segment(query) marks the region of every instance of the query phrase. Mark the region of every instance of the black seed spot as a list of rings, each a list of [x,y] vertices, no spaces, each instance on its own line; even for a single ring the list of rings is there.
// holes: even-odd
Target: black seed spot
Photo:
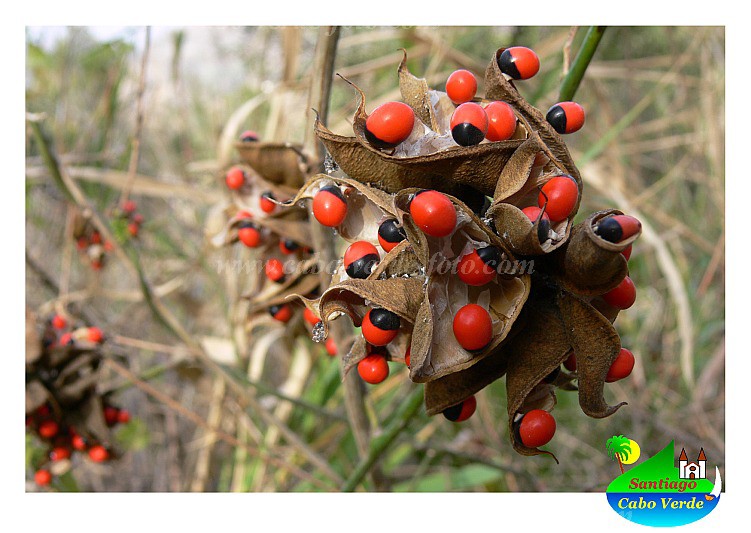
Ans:
[[[497,61],[500,69],[503,73],[509,76],[513,79],[518,80],[522,78],[522,77],[515,63],[515,59],[509,49],[505,49],[501,54]]]
[[[376,254],[368,254],[352,262],[346,267],[346,271],[349,277],[360,279],[366,279],[371,273],[373,269],[379,260],[379,256]]]
[[[378,235],[385,241],[391,243],[399,243],[407,237],[403,228],[397,225],[397,221],[394,219],[388,219],[379,226]]]
[[[551,107],[547,113],[546,118],[547,122],[560,134],[564,134],[566,132],[566,128],[567,120],[566,113],[563,107],[559,105],[555,105]]]
[[[373,325],[379,329],[388,331],[400,329],[400,317],[394,313],[382,308],[375,308],[370,311],[370,320]]]
[[[599,221],[596,231],[594,232],[602,238],[610,242],[617,243],[622,239],[623,234],[623,230],[618,221],[611,217]]]
[[[479,144],[485,138],[485,133],[474,125],[470,123],[462,123],[452,127],[452,136],[455,141],[458,144],[462,146],[471,146]]]

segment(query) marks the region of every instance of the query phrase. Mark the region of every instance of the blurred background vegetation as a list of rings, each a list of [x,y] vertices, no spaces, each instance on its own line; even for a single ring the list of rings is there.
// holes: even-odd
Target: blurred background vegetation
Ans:
[[[263,139],[302,142],[313,127],[307,100],[317,27],[156,27],[151,29],[137,176],[131,192],[146,220],[136,247],[146,277],[168,309],[216,361],[252,382],[241,382],[279,424],[260,416],[155,318],[130,270],[115,255],[100,273],[79,260],[66,226],[70,207],[39,156],[39,148],[27,129],[26,210],[26,304],[45,318],[60,304],[93,320],[109,335],[106,352],[140,377],[136,385],[113,372],[103,384],[135,418],[117,434],[124,457],[105,466],[76,461],[71,482],[55,482],[58,490],[117,491],[337,491],[359,462],[358,452],[345,412],[337,362],[312,342],[294,342],[286,349],[250,354],[242,330],[242,275],[216,271],[217,260],[247,257],[247,250],[212,250],[203,236],[207,220],[227,199],[222,172],[236,157],[231,146],[240,130],[255,129]],[[693,454],[703,446],[710,462],[724,470],[724,358],[725,354],[724,213],[724,29],[707,27],[609,27],[574,99],[588,111],[584,129],[566,139],[586,184],[578,221],[594,210],[616,207],[643,220],[644,232],[629,263],[638,294],[635,306],[620,315],[615,326],[638,360],[631,378],[607,386],[606,399],[630,404],[606,420],[589,419],[580,411],[575,393],[560,392],[554,413],[559,429],[548,447],[559,458],[517,456],[508,442],[503,379],[479,393],[477,414],[461,425],[418,412],[359,488],[398,491],[602,491],[620,471],[605,453],[605,439],[621,433],[640,443],[644,459],[674,440]],[[125,184],[135,131],[141,63],[145,50],[145,28],[27,28],[26,112],[44,114],[43,124],[64,167],[100,213],[111,212]],[[517,85],[524,96],[543,111],[558,101],[558,89],[567,64],[580,45],[586,27],[344,27],[334,70],[356,83],[368,95],[368,109],[398,96],[396,69],[404,47],[408,52],[410,70],[440,90],[453,69],[468,68],[482,79],[486,65],[499,46],[526,45],[538,52],[543,66],[536,77]],[[404,368],[392,363],[392,374],[384,384],[367,386],[366,411],[375,435],[393,421],[395,412],[414,387]],[[329,128],[348,135],[356,100],[351,88],[337,77],[332,86]],[[146,393],[149,383],[176,404]],[[332,472],[323,471],[312,457],[322,459]],[[28,440],[30,458],[39,444]]]

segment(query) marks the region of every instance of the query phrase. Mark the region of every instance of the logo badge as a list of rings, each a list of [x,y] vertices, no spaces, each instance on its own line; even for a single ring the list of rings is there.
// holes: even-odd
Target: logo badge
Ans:
[[[608,487],[606,492],[609,504],[617,513],[629,521],[648,526],[665,527],[679,526],[695,522],[710,513],[716,506],[720,499],[722,484],[719,468],[715,467],[714,482],[707,479],[709,471],[707,457],[702,447],[693,460],[690,451],[683,448],[676,459],[674,441],[652,457],[627,471],[623,466],[635,463],[640,455],[639,444],[622,435],[611,437],[606,444],[607,453],[611,459],[618,462],[621,473]]]

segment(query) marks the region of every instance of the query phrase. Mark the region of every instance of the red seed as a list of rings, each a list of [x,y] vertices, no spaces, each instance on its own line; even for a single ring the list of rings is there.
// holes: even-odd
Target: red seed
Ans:
[[[477,91],[477,79],[470,71],[462,69],[454,72],[448,77],[446,84],[446,92],[448,96],[454,104],[460,104],[471,101],[474,97]]]
[[[322,320],[310,309],[306,307],[303,313],[304,320],[312,326],[316,326],[315,325]]]
[[[50,439],[57,435],[59,431],[59,426],[56,421],[50,420],[45,420],[39,423],[38,432],[41,438]]]
[[[333,356],[337,355],[337,348],[335,343],[333,337],[329,337],[326,342],[325,345],[326,350],[329,355]]]
[[[279,259],[273,258],[267,261],[265,267],[265,273],[268,279],[275,282],[279,283],[283,282],[285,277],[284,270],[284,265]]]
[[[476,409],[476,399],[474,394],[459,404],[450,407],[442,412],[445,418],[453,422],[463,422],[472,416]]]
[[[113,426],[118,423],[118,419],[119,411],[117,407],[111,406],[105,406],[103,411],[106,424],[109,426]]]
[[[465,283],[472,286],[480,286],[488,283],[495,279],[500,261],[501,255],[499,250],[491,245],[486,247],[474,250],[470,253],[463,256],[460,260],[457,266],[457,273],[460,279]]]
[[[367,118],[365,133],[367,140],[378,148],[391,148],[401,143],[409,137],[414,126],[414,112],[410,106],[401,102],[387,102],[377,107]]]
[[[271,213],[275,210],[277,206],[272,200],[275,196],[269,191],[262,194],[259,200],[259,204],[261,209],[266,213]]]
[[[602,295],[602,297],[609,305],[618,309],[623,310],[630,308],[635,303],[636,295],[635,285],[629,276],[626,276],[619,285],[610,291]]]
[[[254,248],[259,246],[261,242],[261,234],[256,227],[252,226],[242,227],[238,229],[238,239],[246,246],[250,248]]]
[[[552,222],[558,222],[567,219],[573,211],[579,196],[579,190],[575,180],[568,176],[557,176],[552,178],[541,188],[541,192],[538,196],[538,207],[546,206],[545,210],[547,214]]]
[[[470,146],[479,144],[484,139],[489,127],[489,122],[487,114],[484,108],[479,104],[472,102],[466,102],[457,107],[452,116],[450,124],[453,139],[461,146]]]
[[[534,448],[547,444],[554,436],[556,429],[556,423],[554,418],[548,411],[537,409],[528,412],[523,417],[519,426],[519,436],[525,447]]]
[[[52,449],[50,453],[50,460],[53,462],[71,458],[71,451],[67,447],[59,446]]]
[[[577,371],[576,370],[576,357],[574,353],[573,353],[568,356],[568,357],[564,362],[563,364],[565,368],[571,372]]]
[[[453,321],[453,329],[454,335],[457,341],[465,350],[472,351],[480,350],[484,348],[491,342],[493,335],[493,331],[492,320],[487,310],[476,304],[467,304],[458,310]]]
[[[635,359],[633,353],[625,348],[621,348],[619,354],[609,368],[606,378],[606,382],[611,383],[628,377],[631,373],[635,364]]]
[[[53,317],[51,323],[54,329],[62,329],[66,327],[67,325],[67,320],[61,315],[58,314]]]
[[[444,237],[452,233],[456,225],[456,211],[452,202],[445,194],[432,190],[427,190],[419,192],[415,195],[409,205],[410,213],[415,223],[425,234],[435,237]]]
[[[109,454],[108,450],[101,445],[96,445],[89,448],[88,455],[91,460],[95,462],[104,462],[109,458]]]
[[[506,48],[498,58],[498,64],[501,71],[513,79],[518,80],[528,79],[534,76],[539,70],[540,66],[540,62],[539,58],[535,52],[528,48],[520,46]]]
[[[363,336],[367,342],[375,346],[384,346],[393,340],[398,333],[401,323],[399,316],[394,313],[382,308],[375,308],[369,310],[364,317],[361,326]]]
[[[621,251],[621,253],[625,258],[627,261],[631,259],[630,258],[632,253],[632,244],[629,244],[625,249]]]
[[[120,409],[118,413],[118,423],[123,424],[127,424],[130,420],[130,413],[126,410],[124,409]]]
[[[97,327],[89,327],[87,331],[87,338],[90,342],[99,343],[103,342],[104,338],[104,335],[101,329]]]
[[[232,190],[236,190],[240,189],[243,185],[245,181],[245,175],[242,169],[237,167],[233,167],[227,172],[225,180],[228,188]]]
[[[389,367],[386,358],[382,355],[375,353],[367,356],[357,364],[358,373],[363,380],[371,384],[377,384],[382,382],[389,376]]]
[[[568,134],[576,132],[584,125],[585,119],[585,112],[581,105],[575,102],[568,101],[556,104],[549,109],[546,115],[547,122],[560,134]]]
[[[345,220],[347,213],[347,203],[345,198],[338,187],[334,186],[327,186],[320,189],[313,198],[312,209],[314,216],[318,222],[327,227],[334,227],[338,226]]]
[[[40,486],[46,486],[50,484],[52,480],[52,474],[47,470],[41,469],[36,471],[34,477],[35,483]]]
[[[505,102],[499,101],[495,101],[488,104],[485,108],[489,123],[487,132],[485,138],[490,141],[495,142],[507,140],[511,138],[515,132],[517,123],[517,119],[512,107]]]

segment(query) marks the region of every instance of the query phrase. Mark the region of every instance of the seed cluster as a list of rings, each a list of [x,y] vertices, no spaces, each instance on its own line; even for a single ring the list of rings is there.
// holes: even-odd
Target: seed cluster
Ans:
[[[101,358],[99,348],[107,338],[99,328],[76,325],[72,319],[62,314],[56,314],[45,321],[43,333],[37,337],[35,318],[27,316],[26,400],[26,428],[46,449],[45,454],[35,462],[35,482],[40,486],[49,485],[55,476],[62,475],[70,469],[74,455],[78,452],[94,462],[105,462],[115,457],[110,429],[117,425],[130,422],[130,412],[115,406],[108,397],[97,390],[97,385],[101,380],[100,372]]]
[[[629,376],[634,362],[612,325],[618,313],[634,304],[635,290],[627,270],[632,244],[642,231],[639,221],[616,210],[598,211],[574,226],[583,191],[582,179],[561,135],[574,133],[584,125],[584,109],[574,101],[554,104],[545,115],[522,97],[513,82],[532,78],[540,69],[539,57],[527,47],[500,48],[489,62],[484,79],[485,97],[477,97],[478,78],[466,69],[456,71],[447,79],[445,91],[434,90],[406,69],[406,52],[397,70],[403,102],[388,102],[367,113],[364,92],[350,82],[359,97],[351,138],[334,134],[317,120],[314,130],[327,149],[327,173],[312,176],[278,206],[280,215],[312,211],[314,222],[334,229],[349,244],[329,288],[321,294],[290,290],[269,309],[276,320],[289,321],[293,315],[287,296],[294,292],[306,305],[304,317],[317,343],[327,339],[330,321],[347,314],[362,332],[342,359],[345,373],[355,368],[366,383],[377,384],[389,378],[389,361],[406,363],[411,381],[424,384],[426,411],[459,423],[471,417],[476,407],[475,394],[497,379],[506,378],[509,432],[514,449],[523,455],[551,454],[538,448],[552,440],[556,425],[552,414],[557,390],[577,391],[584,414],[601,419],[619,409],[604,402],[604,384]],[[279,284],[279,264],[266,262],[269,282]],[[249,186],[247,171],[240,183],[236,190]]]

